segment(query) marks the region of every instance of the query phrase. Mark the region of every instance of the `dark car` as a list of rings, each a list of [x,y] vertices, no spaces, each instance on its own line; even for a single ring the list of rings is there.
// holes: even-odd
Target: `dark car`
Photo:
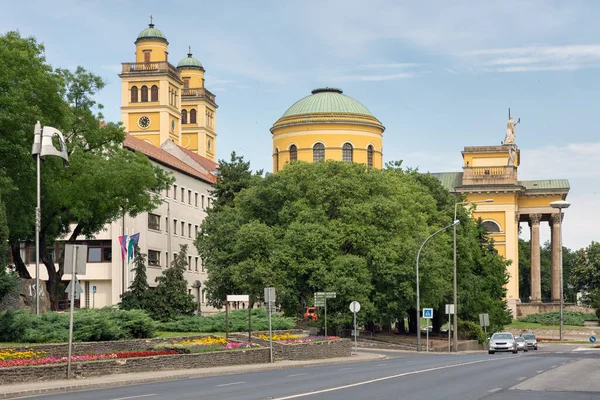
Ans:
[[[527,345],[527,347],[536,350],[538,349],[538,345],[536,336],[534,334],[530,333],[523,333],[519,336],[521,337],[526,341]]]

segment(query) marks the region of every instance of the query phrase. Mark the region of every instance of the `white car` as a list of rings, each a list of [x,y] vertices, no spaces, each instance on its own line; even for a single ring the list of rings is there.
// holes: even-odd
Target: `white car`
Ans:
[[[507,352],[511,351],[513,354],[517,354],[518,350],[514,335],[509,332],[498,332],[493,334],[490,340],[488,348],[488,353],[493,354],[496,352]]]

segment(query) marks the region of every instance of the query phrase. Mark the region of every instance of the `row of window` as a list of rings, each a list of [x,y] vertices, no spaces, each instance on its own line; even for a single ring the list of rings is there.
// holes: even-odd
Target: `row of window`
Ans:
[[[199,227],[198,225],[194,225],[194,230],[192,230],[192,223],[187,223],[187,231],[186,229],[186,221],[178,221],[177,219],[173,219],[173,229],[172,231],[173,235],[179,235],[185,237],[187,232],[187,237],[190,238],[196,237],[198,233]],[[148,229],[157,231],[161,231],[161,216],[153,213],[148,213]],[[165,217],[165,232],[168,233],[169,231],[169,222],[168,217]],[[180,226],[180,230],[178,230]]]
[[[82,244],[87,244],[88,248],[87,262],[90,263],[112,262],[112,246],[110,241],[89,241]],[[54,246],[47,248],[49,259],[56,263],[63,254],[64,250],[64,243],[59,243]],[[21,259],[27,264],[32,264],[36,262],[36,247],[26,247],[21,250]],[[14,262],[11,256],[11,263],[15,263]]]
[[[316,162],[325,160],[325,147],[323,143],[316,143],[313,147],[313,162]],[[342,147],[342,161],[349,162],[353,162],[353,146],[349,143],[344,143]],[[374,147],[370,144],[367,148],[367,164],[369,167],[373,167],[373,159]],[[296,145],[290,145],[289,152],[290,162],[294,162],[297,161],[297,156],[298,150]],[[275,154],[276,171],[279,171],[279,151],[276,147]]]
[[[138,86],[133,86],[131,89],[131,102],[136,103],[140,101],[138,95],[139,93],[141,96],[141,102],[148,102],[148,88],[145,84],[138,90]],[[158,85],[153,85],[150,89],[150,102],[158,102]]]
[[[211,199],[203,194],[198,193],[188,189],[187,192],[187,204],[192,205],[192,201],[195,207],[200,207],[204,209],[211,206]],[[179,199],[182,203],[186,203],[186,189],[183,187],[178,188],[178,185],[174,184],[173,187],[173,199],[178,201],[178,196],[179,194]],[[172,197],[171,196],[171,191],[168,187],[164,195],[168,198]]]
[[[197,121],[197,113],[195,109],[191,109],[189,112],[189,123],[194,125]],[[188,122],[188,112],[185,108],[181,112],[182,125],[183,124],[187,124]]]
[[[201,260],[198,256],[188,256],[187,265],[187,270],[191,272],[193,267],[193,272],[205,272],[204,265]],[[161,267],[161,251],[148,249],[148,266]],[[164,265],[169,266],[169,256],[168,252],[165,252]],[[174,260],[177,256],[177,253],[173,253]]]

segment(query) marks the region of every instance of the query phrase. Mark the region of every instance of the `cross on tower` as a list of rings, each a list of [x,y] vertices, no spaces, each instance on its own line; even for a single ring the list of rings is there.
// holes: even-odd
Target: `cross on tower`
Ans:
[[[154,24],[153,23],[153,18],[151,14],[150,16],[150,25]]]

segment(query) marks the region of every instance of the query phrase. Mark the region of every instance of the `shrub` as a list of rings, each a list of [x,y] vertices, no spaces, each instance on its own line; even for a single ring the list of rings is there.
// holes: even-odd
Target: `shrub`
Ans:
[[[457,325],[458,330],[457,335],[459,340],[478,340],[481,342],[485,341],[484,334],[482,328],[478,325],[470,321],[458,320]]]
[[[584,326],[584,321],[592,320],[596,322],[597,318],[594,312],[589,313],[568,311],[563,311],[563,321],[565,325],[580,326]],[[558,325],[560,321],[560,311],[554,311],[552,312],[537,314],[532,314],[522,318],[518,319],[518,321],[524,322],[544,324],[554,324]]]
[[[184,332],[201,332],[208,333],[225,331],[225,313],[222,312],[214,315],[200,318],[195,316],[179,317],[175,321],[160,323],[158,327],[159,331]],[[238,310],[229,312],[229,332],[242,332],[248,330],[248,310]],[[265,309],[259,308],[251,310],[252,318],[252,331],[264,331],[269,329],[268,315]],[[272,330],[284,330],[293,328],[296,325],[293,319],[274,314],[272,317]]]

